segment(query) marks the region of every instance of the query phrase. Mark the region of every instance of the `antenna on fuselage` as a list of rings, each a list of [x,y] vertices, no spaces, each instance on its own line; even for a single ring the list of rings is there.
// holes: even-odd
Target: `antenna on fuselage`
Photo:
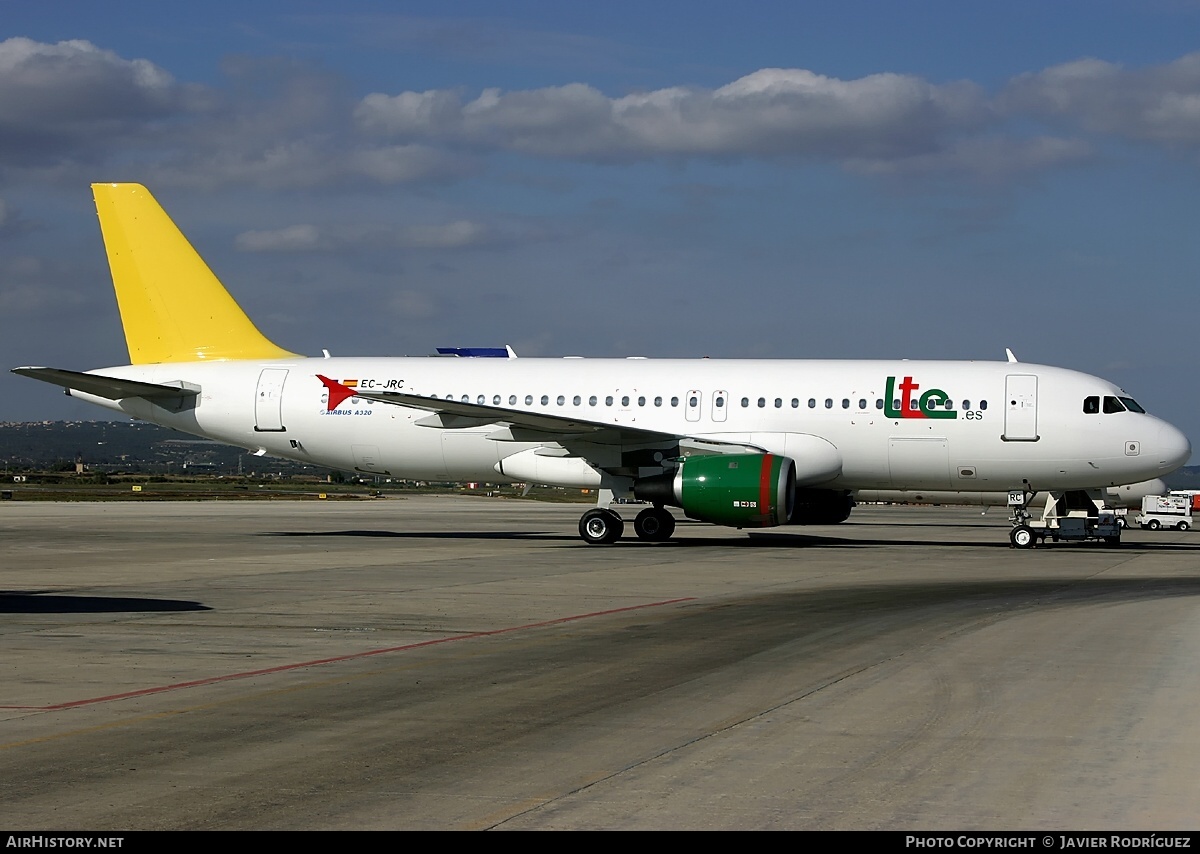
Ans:
[[[1005,348],[1006,357],[1009,363],[1017,363],[1018,360],[1013,353],[1010,348]]]

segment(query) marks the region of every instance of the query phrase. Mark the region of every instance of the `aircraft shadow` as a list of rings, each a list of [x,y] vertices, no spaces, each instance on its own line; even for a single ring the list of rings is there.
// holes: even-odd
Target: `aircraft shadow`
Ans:
[[[1012,550],[1005,530],[997,527],[998,535],[994,541],[969,542],[953,539],[912,539],[846,538],[788,532],[755,532],[737,533],[724,537],[707,537],[689,538],[685,527],[673,539],[663,542],[645,542],[632,537],[627,526],[627,535],[613,546],[621,548],[636,547],[679,548],[705,547],[748,548],[833,548],[856,549],[894,548],[908,545],[930,547],[967,547]],[[557,544],[561,548],[596,548],[584,544],[577,536],[560,532],[529,531],[401,531],[356,529],[352,530],[291,532],[287,531],[262,532],[258,536],[307,538],[346,537],[414,540],[493,540],[497,541],[526,540]],[[1127,553],[1144,552],[1199,551],[1200,545],[1169,543],[1130,543],[1113,550]],[[1031,551],[1076,550],[1080,548],[1110,549],[1100,542],[1065,543],[1041,545]]]
[[[0,591],[0,614],[93,614],[139,612],[184,612],[213,610],[208,606],[193,601],[147,598],[66,595],[44,591]]]
[[[403,532],[380,530],[343,530],[341,531],[263,532],[258,536],[283,537],[353,537],[376,538],[421,539],[443,539],[522,540],[552,540],[577,541],[579,537],[566,535],[558,532],[520,531],[488,531],[484,532],[472,531],[407,531]]]

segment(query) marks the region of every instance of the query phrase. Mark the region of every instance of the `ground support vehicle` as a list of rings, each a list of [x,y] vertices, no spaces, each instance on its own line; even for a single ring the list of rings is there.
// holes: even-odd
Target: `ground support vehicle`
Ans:
[[[1156,530],[1163,528],[1171,528],[1182,531],[1188,530],[1192,526],[1191,501],[1187,496],[1167,495],[1169,496],[1147,496],[1143,498],[1142,509],[1135,520],[1142,529]]]
[[[1010,543],[1014,548],[1029,549],[1050,538],[1053,542],[1099,540],[1110,546],[1120,546],[1121,526],[1116,511],[1105,506],[1099,490],[1081,491],[1049,492],[1041,519],[1033,519],[1027,508],[1033,494],[1015,492],[1010,494],[1010,504],[1013,508],[1013,527],[1010,533]]]

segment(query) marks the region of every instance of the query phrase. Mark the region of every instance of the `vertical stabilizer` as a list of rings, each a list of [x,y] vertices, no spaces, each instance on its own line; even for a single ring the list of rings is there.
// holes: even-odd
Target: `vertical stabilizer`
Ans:
[[[146,188],[136,183],[92,184],[93,192],[131,361],[135,364],[213,360],[289,358],[295,356],[272,343],[258,330]]]

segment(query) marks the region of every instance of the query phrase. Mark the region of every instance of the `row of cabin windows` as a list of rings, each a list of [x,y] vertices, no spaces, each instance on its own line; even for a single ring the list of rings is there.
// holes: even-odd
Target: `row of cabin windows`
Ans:
[[[714,400],[714,407],[721,408],[725,407],[725,398],[719,394]],[[529,406],[534,405],[535,396],[527,393],[524,397],[524,405]],[[756,403],[758,408],[767,408],[768,398],[758,397]],[[859,410],[867,410],[869,400],[860,398],[857,402]],[[519,397],[515,395],[508,395],[508,406],[517,406]],[[566,397],[559,394],[555,399],[556,406],[566,406]],[[774,398],[773,407],[779,409],[784,408],[784,398]],[[693,408],[699,405],[699,399],[694,395],[688,399],[688,406]],[[622,395],[620,405],[628,408],[631,404],[631,397]],[[824,408],[833,410],[835,403],[833,398],[825,398]],[[577,407],[583,405],[581,395],[574,395],[571,404]],[[549,406],[551,399],[549,395],[540,395],[541,406]],[[599,405],[599,398],[594,395],[588,398],[588,405],[594,407]],[[652,399],[655,407],[663,407],[664,397],[657,396]],[[818,408],[818,399],[808,398],[807,407],[813,409]],[[845,398],[841,400],[841,409],[851,409],[851,399]],[[790,407],[794,409],[800,408],[801,402],[799,398],[791,398]],[[669,399],[670,407],[678,407],[681,398],[674,396]],[[613,406],[615,399],[611,395],[604,397],[604,406]],[[492,405],[501,406],[502,396],[497,394],[492,397]],[[970,400],[964,400],[959,403],[962,410],[972,409]],[[487,401],[485,395],[479,394],[474,402],[484,406]],[[881,411],[884,406],[884,399],[875,399],[874,408]],[[947,411],[955,408],[952,400],[945,400],[942,405]],[[743,397],[740,402],[743,408],[750,408],[751,398]],[[920,409],[918,399],[910,399],[910,410]],[[647,405],[647,398],[639,395],[637,405],[642,408]],[[902,401],[897,399],[892,402],[892,409],[901,409]],[[979,410],[987,410],[987,400],[980,400],[978,406]],[[471,402],[471,396],[464,394],[459,398],[463,402]],[[454,394],[447,394],[444,399],[453,400]],[[1085,412],[1089,410],[1085,400]]]
[[[1102,405],[1100,396],[1087,396],[1083,402],[1083,413],[1088,414],[1097,414],[1101,412],[1109,414],[1127,411],[1138,413],[1145,413],[1144,409],[1135,401],[1131,398],[1126,397],[1104,396]]]
[[[534,405],[535,396],[526,394],[524,398],[524,405],[529,406]],[[541,406],[549,406],[551,399],[549,395],[540,395],[540,402]],[[519,399],[517,395],[508,395],[508,406],[516,406]],[[555,399],[556,405],[561,406],[566,406],[566,396],[558,395]],[[594,395],[588,398],[588,405],[593,407],[599,405],[599,398]],[[491,405],[500,406],[502,402],[502,395],[493,395]],[[572,405],[577,406],[583,405],[581,395],[575,395],[572,399]],[[613,406],[615,401],[614,397],[610,395],[604,398],[604,406]],[[665,401],[660,395],[653,399],[653,405],[660,408]],[[485,395],[479,394],[474,401],[480,405],[485,405],[487,401]],[[626,407],[630,406],[631,397],[622,395],[621,406]],[[646,396],[638,396],[637,401],[637,406],[644,406],[648,403]],[[678,407],[680,401],[679,397],[670,397],[670,406]],[[459,399],[463,402],[471,402],[470,395],[463,394]],[[455,399],[453,394],[447,394],[444,399],[451,400]],[[693,406],[697,405],[698,401],[693,397],[689,403]]]

